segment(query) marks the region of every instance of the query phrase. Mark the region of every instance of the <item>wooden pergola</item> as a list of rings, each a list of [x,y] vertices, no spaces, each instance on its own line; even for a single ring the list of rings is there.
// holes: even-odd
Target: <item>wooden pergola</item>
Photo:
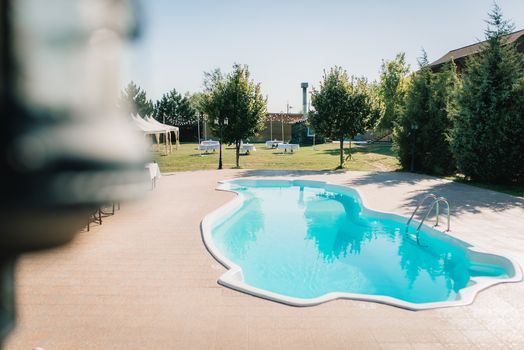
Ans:
[[[266,115],[264,122],[269,124],[271,139],[273,139],[273,122],[281,122],[281,129],[282,137],[281,135],[282,140],[280,141],[285,141],[284,128],[284,124],[292,125],[306,120],[306,117],[301,113],[287,113],[283,112],[277,113],[271,113],[271,112]]]
[[[302,113],[284,113],[286,112],[275,113],[269,112],[266,116],[264,121],[266,122],[275,121],[282,121],[287,124],[295,124],[304,121],[306,119]]]

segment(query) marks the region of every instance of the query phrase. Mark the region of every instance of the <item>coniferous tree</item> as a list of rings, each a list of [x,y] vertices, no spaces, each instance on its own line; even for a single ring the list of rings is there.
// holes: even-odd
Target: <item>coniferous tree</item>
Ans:
[[[420,69],[411,77],[410,84],[406,95],[405,110],[397,120],[394,125],[393,135],[394,149],[397,153],[400,162],[403,169],[414,171],[420,168],[423,156],[422,139],[418,131],[428,118],[429,107],[431,92],[431,77],[432,73],[428,65],[427,57],[425,51],[422,56],[419,60],[419,65]]]
[[[487,42],[485,43],[482,51],[468,58],[463,75],[463,87],[458,99],[459,112],[454,121],[454,127],[451,134],[452,148],[459,170],[473,180],[500,183],[524,182],[524,56],[517,52],[515,45],[506,41],[504,37],[513,31],[514,26],[504,19],[500,8],[495,4],[493,10],[489,15],[488,26],[485,32]]]
[[[456,169],[455,161],[451,150],[450,139],[450,135],[453,117],[456,113],[456,97],[461,85],[459,80],[454,62],[453,61],[443,66],[441,71],[437,73],[433,73],[431,84],[431,94],[429,108],[430,119],[422,130],[427,132],[422,135],[427,135],[424,145],[427,150],[425,156],[422,161],[422,170],[430,174],[445,175],[453,173]]]
[[[191,103],[189,94],[182,95],[175,90],[177,89],[172,89],[171,91],[163,95],[155,104],[155,119],[162,123],[179,127],[180,135],[180,139],[183,141],[194,141],[198,139],[197,122],[197,113]]]
[[[119,105],[120,108],[125,109],[129,112],[138,114],[142,117],[154,114],[154,109],[153,102],[147,98],[146,92],[138,86],[132,81],[128,83],[128,84],[120,94]]]
[[[458,81],[454,64],[451,64],[440,73],[433,73],[428,63],[425,51],[419,62],[420,67],[419,71],[413,74],[407,92],[405,109],[395,124],[393,135],[394,148],[397,152],[401,165],[405,169],[439,175],[450,174],[454,169],[454,162],[449,141],[449,134],[451,126],[451,116],[455,92],[458,87]]]
[[[182,95],[175,90],[177,89],[172,89],[171,91],[163,95],[161,99],[155,104],[155,119],[170,125],[181,126],[195,125],[197,121],[196,116],[196,111],[192,106],[188,95]]]

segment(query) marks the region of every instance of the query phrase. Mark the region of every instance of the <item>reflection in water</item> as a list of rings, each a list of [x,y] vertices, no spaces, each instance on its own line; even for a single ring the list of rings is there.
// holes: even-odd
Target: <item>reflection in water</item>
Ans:
[[[271,185],[270,181],[257,185],[247,183],[238,183],[237,192],[242,192],[246,199],[241,208],[230,215],[213,229],[213,238],[219,250],[242,268],[245,282],[258,288],[294,297],[307,298],[317,297],[330,292],[343,292],[384,295],[418,303],[456,299],[459,291],[469,283],[472,270],[477,275],[504,275],[503,267],[470,262],[463,247],[422,233],[421,237],[427,248],[418,246],[416,242],[404,236],[404,223],[377,216],[370,217],[363,212],[357,197],[350,194],[330,192],[323,187],[307,186],[287,186],[281,183]]]
[[[304,207],[304,187],[302,186],[300,186],[299,193],[298,204],[300,207]]]
[[[235,259],[242,258],[248,253],[250,244],[256,242],[258,234],[264,230],[264,215],[261,209],[261,199],[253,196],[246,195],[246,199],[241,210],[237,211],[231,218],[231,219],[225,222],[222,230],[223,234],[220,240],[225,248],[229,250],[229,251]],[[230,249],[230,247],[234,247],[234,249]]]
[[[407,237],[401,237],[398,248],[398,254],[401,258],[400,262],[401,266],[404,271],[410,287],[416,282],[422,272],[426,273],[434,282],[436,278],[443,278],[450,291],[457,292],[466,286],[469,280],[469,274],[465,277],[461,270],[468,270],[464,263],[466,259],[465,252],[450,245],[445,245],[435,240],[424,247],[419,246],[415,241]],[[420,254],[422,249],[425,254]]]
[[[400,257],[400,264],[405,273],[406,277],[411,288],[423,270],[427,271],[432,280],[434,280],[436,276],[442,275],[444,271],[443,267],[442,260],[438,259],[428,259],[426,255],[417,254],[415,250],[426,249],[420,246],[415,242],[410,240],[410,238],[400,239],[398,250],[398,254]]]
[[[307,232],[306,239],[315,241],[316,246],[319,253],[326,261],[331,262],[338,258],[345,257],[349,254],[360,254],[363,242],[369,242],[372,238],[373,233],[365,222],[360,217],[361,208],[354,198],[340,194],[325,192],[317,194],[315,198],[308,202],[304,215],[307,221]]]
[[[464,258],[463,251],[456,249],[451,253],[452,247],[433,242],[430,248],[421,247],[401,234],[399,230],[392,230],[376,221],[365,220],[362,216],[360,204],[353,198],[345,195],[327,192],[321,192],[308,202],[304,214],[308,224],[306,239],[314,241],[317,251],[326,262],[333,263],[337,260],[346,258],[350,255],[359,255],[364,245],[377,238],[377,235],[387,236],[391,242],[398,241],[398,255],[400,259],[400,266],[407,281],[408,288],[412,289],[417,280],[428,278],[434,282],[438,278],[443,278],[449,290],[456,292],[466,286],[469,280],[469,275],[459,274],[455,275],[454,271],[464,266],[456,267]]]

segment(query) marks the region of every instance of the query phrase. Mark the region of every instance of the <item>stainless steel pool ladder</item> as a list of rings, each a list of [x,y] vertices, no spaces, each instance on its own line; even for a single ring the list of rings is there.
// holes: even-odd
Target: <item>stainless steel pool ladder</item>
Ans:
[[[436,207],[436,219],[435,226],[439,226],[440,203],[444,203],[446,205],[447,213],[447,230],[445,231],[450,231],[450,208],[448,200],[444,197],[439,197],[434,194],[428,194],[420,201],[407,222],[405,231],[406,235],[408,232],[409,226],[413,218],[422,204],[426,202],[427,199],[432,199],[431,205],[426,212],[423,218],[420,222],[417,228],[416,232],[417,244],[419,241],[419,236],[420,230],[424,222],[435,207]]]

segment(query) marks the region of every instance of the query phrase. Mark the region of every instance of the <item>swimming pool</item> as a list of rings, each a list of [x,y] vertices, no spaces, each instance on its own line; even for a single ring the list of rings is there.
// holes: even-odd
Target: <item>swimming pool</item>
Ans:
[[[521,280],[521,270],[510,258],[478,251],[465,243],[425,225],[420,233],[420,244],[404,231],[407,219],[397,215],[370,210],[363,205],[360,197],[354,189],[318,181],[292,180],[239,179],[222,183],[218,189],[236,192],[240,196],[203,219],[202,226],[204,242],[214,257],[229,269],[218,281],[223,285],[258,296],[292,305],[303,306],[314,305],[337,298],[347,298],[380,302],[412,309],[422,309],[471,303],[478,291],[494,284]]]

